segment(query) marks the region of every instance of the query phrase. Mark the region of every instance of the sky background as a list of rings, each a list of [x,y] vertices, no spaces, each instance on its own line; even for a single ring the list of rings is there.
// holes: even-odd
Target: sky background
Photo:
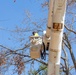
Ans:
[[[29,25],[32,29],[33,28],[30,23],[33,22],[41,22],[43,18],[48,17],[48,13],[47,9],[49,8],[44,7],[46,8],[42,8],[41,5],[42,4],[44,0],[16,0],[16,2],[13,1],[15,0],[0,0],[0,44],[10,48],[12,49],[16,49],[23,46],[26,41],[22,41],[20,44],[20,40],[19,42],[18,38],[24,37],[21,32],[21,34],[17,34],[13,31],[20,28],[27,28],[25,27]],[[10,73],[12,73],[10,70],[7,74],[6,72],[6,75],[10,75]],[[30,36],[32,34],[27,34],[29,33],[25,34]],[[29,17],[31,18],[26,20],[27,17]],[[76,44],[73,48],[75,51],[75,48]],[[44,29],[46,29],[45,26]],[[28,37],[26,36],[25,36],[26,38]],[[26,23],[29,22],[28,24]],[[11,69],[14,67],[10,68]]]
[[[20,1],[16,0],[16,2],[15,2],[12,0],[0,0],[0,35],[1,33],[0,38],[0,43],[6,46],[9,46],[10,44],[10,41],[12,46],[14,46],[12,45],[16,43],[14,41],[12,42],[9,40],[7,40],[11,37],[13,39],[11,36],[13,36],[11,35],[15,33],[11,32],[16,29],[14,28],[21,27],[19,28],[24,28],[28,25],[25,24],[25,21],[29,21],[30,24],[30,20],[26,20],[27,15],[29,15],[30,19],[31,17],[31,22],[37,21],[36,22],[42,19],[48,15],[46,13],[48,12],[42,12],[46,10],[42,10],[41,4],[43,3],[43,0],[42,1],[30,0],[18,0]],[[9,43],[7,43],[8,41]]]
[[[13,32],[17,29],[24,28],[26,28],[27,25],[29,27],[30,26],[32,30],[33,26],[29,23],[34,22],[38,22],[42,20],[42,19],[46,17],[47,18],[48,11],[45,10],[48,8],[42,9],[41,4],[42,4],[44,0],[36,0],[38,1],[34,0],[16,0],[16,2],[13,1],[15,0],[0,0],[0,45],[6,46],[7,47],[11,49],[17,49],[23,47],[25,42],[26,42],[26,40],[25,40],[21,42],[17,39],[20,38],[24,37],[27,38],[27,37],[28,35],[30,36],[31,34],[32,33],[28,34],[28,31],[27,34],[25,33],[19,33]],[[12,69],[14,69],[14,66],[11,66],[5,74],[6,75],[11,75],[12,73]],[[26,66],[26,68],[31,68],[30,67],[30,65]],[[25,73],[27,75],[28,69],[25,71]],[[39,66],[36,62],[36,67],[37,67]],[[29,16],[31,20],[27,19]],[[24,34],[25,34],[27,35],[27,36],[24,36]],[[30,38],[26,39],[28,40]],[[15,74],[13,75],[18,75],[16,74]],[[23,75],[24,75],[24,73],[22,74]],[[27,23],[28,21],[28,25]]]

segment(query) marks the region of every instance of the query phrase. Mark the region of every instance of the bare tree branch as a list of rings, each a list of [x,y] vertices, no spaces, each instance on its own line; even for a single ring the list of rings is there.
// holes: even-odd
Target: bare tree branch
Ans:
[[[74,30],[70,29],[65,25],[64,25],[67,30],[74,33],[75,35],[76,33]]]
[[[71,57],[72,58],[75,69],[76,69],[76,60],[73,53],[71,45],[69,40],[68,39],[67,35],[66,34],[65,32],[64,35],[66,39],[67,44],[64,42],[65,45],[69,50]]]

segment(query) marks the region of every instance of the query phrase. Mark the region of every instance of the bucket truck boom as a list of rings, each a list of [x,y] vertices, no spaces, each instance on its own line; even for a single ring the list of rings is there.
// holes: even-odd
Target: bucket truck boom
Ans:
[[[65,15],[66,9],[66,4],[67,0],[50,0],[50,4],[52,5],[48,5],[50,6],[48,7],[53,9],[49,9],[49,15],[50,15],[52,16],[49,16],[48,21],[48,23],[51,28],[50,34],[51,38],[49,48],[49,55],[48,70],[48,75],[59,75],[60,60],[61,54],[62,39],[64,26]],[[46,33],[46,35],[47,35],[49,28]],[[51,22],[52,23],[49,22],[50,20]],[[50,12],[51,11],[53,12]]]

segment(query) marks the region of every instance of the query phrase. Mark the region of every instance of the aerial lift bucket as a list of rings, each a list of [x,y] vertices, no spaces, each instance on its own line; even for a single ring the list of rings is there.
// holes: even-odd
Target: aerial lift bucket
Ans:
[[[30,54],[31,58],[36,59],[36,58],[40,58],[40,52],[42,44],[42,38],[39,36],[35,37],[37,36],[31,36],[30,39],[31,44],[30,49]]]

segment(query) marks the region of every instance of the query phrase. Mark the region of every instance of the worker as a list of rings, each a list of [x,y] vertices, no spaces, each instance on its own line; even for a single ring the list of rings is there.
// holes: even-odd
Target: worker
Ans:
[[[34,35],[32,36],[38,36],[40,35],[36,32],[31,33]]]

